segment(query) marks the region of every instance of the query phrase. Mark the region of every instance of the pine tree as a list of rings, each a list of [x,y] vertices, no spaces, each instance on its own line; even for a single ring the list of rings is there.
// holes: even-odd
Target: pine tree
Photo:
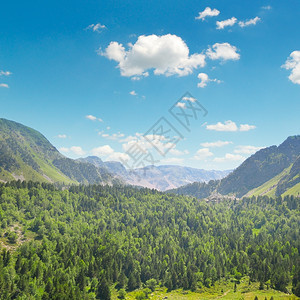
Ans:
[[[111,298],[111,292],[108,284],[105,278],[103,278],[100,282],[99,287],[98,285],[97,297],[101,299],[102,300],[110,300]]]

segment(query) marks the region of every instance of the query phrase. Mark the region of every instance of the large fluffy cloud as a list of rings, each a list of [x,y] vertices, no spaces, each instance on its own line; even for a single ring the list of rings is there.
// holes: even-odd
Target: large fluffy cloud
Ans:
[[[292,82],[296,84],[300,84],[300,51],[293,51],[288,58],[285,63],[282,67],[288,70],[292,70],[290,75],[289,78]]]
[[[240,59],[240,55],[241,54],[237,53],[237,49],[236,47],[231,45],[228,43],[216,43],[206,51],[207,56],[211,59],[214,60],[220,59],[223,60],[238,60]]]
[[[117,42],[111,42],[104,52],[99,53],[108,58],[117,62],[120,69],[121,75],[129,77],[134,76],[143,76],[147,75],[147,70],[154,69],[154,74],[159,75],[164,75],[168,76],[175,75],[184,76],[193,72],[193,69],[196,69],[205,65],[205,55],[197,53],[190,55],[188,46],[186,44],[179,36],[169,34],[160,36],[154,35],[144,36],[146,35],[139,36],[135,44],[129,44],[129,48],[127,51],[125,47]]]

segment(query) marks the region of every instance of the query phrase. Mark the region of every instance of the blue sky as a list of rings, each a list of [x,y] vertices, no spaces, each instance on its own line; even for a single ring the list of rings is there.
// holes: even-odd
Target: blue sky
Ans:
[[[177,164],[208,169],[233,169],[259,148],[281,143],[289,135],[299,134],[300,88],[300,4],[299,0],[275,1],[163,1],[55,1],[7,1],[2,4],[0,14],[0,117],[10,119],[32,127],[41,132],[66,156],[74,158],[90,155],[98,155],[104,160],[129,159],[128,149],[135,143],[152,153],[159,164]],[[160,142],[167,153],[163,156],[150,146],[143,136],[162,116],[170,120],[184,137],[177,144],[168,142],[163,136]],[[207,115],[192,123],[189,132],[184,130],[167,111],[179,100],[184,111],[189,101],[180,100],[187,91],[208,111]]]

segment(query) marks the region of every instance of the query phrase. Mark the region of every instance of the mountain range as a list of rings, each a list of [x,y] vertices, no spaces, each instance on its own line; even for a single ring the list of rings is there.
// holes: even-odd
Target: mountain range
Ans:
[[[244,161],[240,166],[223,179],[206,183],[194,183],[168,191],[168,192],[195,196],[201,198],[206,198],[212,195],[217,195],[221,196],[228,195],[239,197],[255,195],[256,196],[262,195],[273,196],[288,195],[286,194],[299,195],[300,191],[300,135],[295,135],[287,138],[283,143],[278,146],[273,146],[262,149],[257,152]]]
[[[230,171],[224,171],[206,170],[177,166],[155,166],[136,169],[131,172],[126,169],[120,162],[113,161],[103,162],[99,157],[91,156],[75,160],[68,158],[63,155],[40,133],[33,129],[18,123],[4,119],[0,119],[0,181],[23,180],[27,180],[46,182],[57,182],[67,184],[110,184],[117,183],[134,185],[157,189],[163,191],[197,181],[202,182],[206,182],[213,179],[220,179],[226,176]]]
[[[90,157],[77,159],[80,160],[78,161],[91,163],[98,167],[106,167],[109,172],[119,177],[124,182],[127,184],[141,186],[149,188],[154,188],[161,191],[179,187],[186,184],[196,182],[206,182],[213,180],[221,179],[229,174],[231,170],[220,171],[214,170],[206,170],[174,165],[149,166],[128,171],[120,162],[113,161],[103,162],[99,157],[93,156],[88,156]]]

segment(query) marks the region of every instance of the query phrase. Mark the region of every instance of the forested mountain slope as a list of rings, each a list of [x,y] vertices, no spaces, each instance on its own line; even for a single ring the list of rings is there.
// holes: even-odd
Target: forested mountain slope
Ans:
[[[108,172],[106,168],[98,168],[91,164],[77,161],[67,158],[58,152],[56,148],[40,133],[33,129],[12,121],[0,119],[0,180],[4,181],[8,181],[16,179],[37,181],[44,182],[84,183],[108,183],[113,181],[113,176]]]
[[[110,299],[110,287],[116,285],[117,289],[135,290],[151,279],[171,290],[179,288],[189,289],[200,292],[202,288],[211,286],[222,278],[238,283],[242,276],[249,276],[251,281],[258,281],[263,288],[269,286],[285,292],[293,286],[295,292],[300,289],[299,252],[300,248],[299,217],[299,199],[292,197],[271,199],[267,197],[248,198],[238,201],[225,200],[219,203],[207,203],[194,198],[161,193],[154,190],[127,187],[75,186],[63,191],[56,189],[53,185],[28,182],[13,182],[5,184],[0,184],[0,213],[1,217],[0,236],[0,299]]]
[[[268,147],[260,150],[247,159],[236,169],[222,180],[214,182],[210,182],[209,184],[194,183],[170,191],[175,193],[191,195],[199,197],[208,197],[212,192],[216,192],[222,195],[234,195],[238,197],[242,197],[252,190],[261,186],[269,181],[274,180],[276,186],[274,186],[276,191],[274,195],[279,195],[283,194],[299,183],[299,166],[300,144],[300,135],[288,137],[281,145]],[[283,174],[284,178],[278,175],[290,166],[291,170],[290,176],[286,176],[287,169]],[[274,179],[277,176],[278,178]]]

